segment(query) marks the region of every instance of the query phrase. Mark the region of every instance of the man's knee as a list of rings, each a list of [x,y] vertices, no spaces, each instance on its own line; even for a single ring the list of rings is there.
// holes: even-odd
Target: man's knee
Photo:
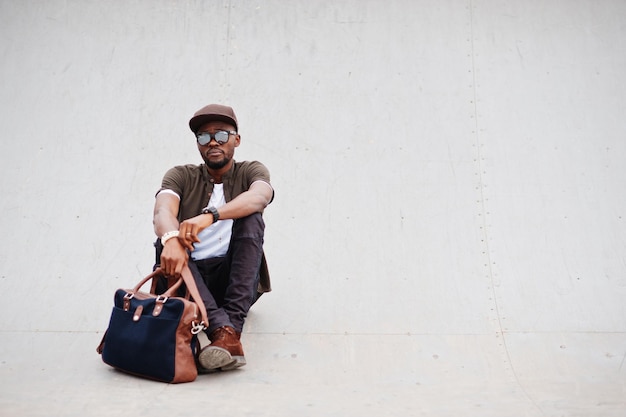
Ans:
[[[232,230],[232,235],[233,239],[244,238],[263,238],[264,234],[265,224],[261,213],[254,213],[250,215],[236,220],[235,219]]]

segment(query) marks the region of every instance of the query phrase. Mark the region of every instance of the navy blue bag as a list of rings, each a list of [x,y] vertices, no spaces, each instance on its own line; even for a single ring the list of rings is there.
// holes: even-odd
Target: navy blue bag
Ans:
[[[190,270],[186,267],[182,277],[162,295],[153,294],[156,280],[163,274],[159,268],[144,279],[132,290],[118,289],[114,296],[114,304],[108,328],[98,349],[105,363],[119,370],[147,378],[170,383],[191,382],[197,378],[196,355],[198,348],[197,334],[208,325],[205,308],[199,296]],[[184,281],[189,294],[196,301],[192,301],[187,297],[179,297],[173,296]],[[151,278],[153,282],[151,293],[146,293],[138,290]]]

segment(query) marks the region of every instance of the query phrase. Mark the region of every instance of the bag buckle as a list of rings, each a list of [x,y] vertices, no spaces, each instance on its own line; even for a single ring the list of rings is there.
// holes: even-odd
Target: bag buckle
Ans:
[[[163,308],[163,304],[168,300],[168,296],[158,295],[155,300],[155,307],[154,307],[152,315],[155,317],[159,316]]]
[[[123,298],[123,310],[125,311],[129,311],[130,309],[130,304],[131,306],[130,300],[134,297],[134,293],[126,293]]]

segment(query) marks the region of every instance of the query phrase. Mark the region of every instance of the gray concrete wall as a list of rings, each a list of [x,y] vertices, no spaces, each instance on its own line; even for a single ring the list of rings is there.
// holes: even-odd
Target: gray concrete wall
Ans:
[[[0,1],[1,195],[0,291],[6,296],[0,306],[0,415],[103,415],[116,410],[167,414],[172,406],[161,397],[163,386],[110,371],[93,352],[108,321],[114,289],[133,285],[150,271],[153,261],[152,200],[165,170],[175,164],[201,162],[186,123],[195,110],[210,102],[230,103],[237,111],[242,139],[236,158],[261,160],[270,168],[277,198],[266,212],[266,247],[275,289],[252,310],[243,338],[249,365],[236,373],[201,378],[193,384],[166,388],[189,407],[200,407],[191,399],[207,391],[206,405],[220,415],[330,415],[623,416],[626,411],[626,167],[626,3],[622,1],[407,1],[199,1]],[[141,395],[143,402],[111,402],[116,393],[129,399]]]

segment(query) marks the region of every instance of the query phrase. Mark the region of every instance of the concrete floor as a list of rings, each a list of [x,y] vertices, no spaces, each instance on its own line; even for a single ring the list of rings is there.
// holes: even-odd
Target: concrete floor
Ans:
[[[0,416],[212,415],[217,416],[626,416],[626,125],[626,4],[622,1],[380,1],[164,1],[0,1],[1,195],[0,292]],[[200,162],[187,122],[194,111],[211,101],[231,104],[238,113],[242,141],[235,158],[262,160],[270,169],[277,197],[266,213],[266,248],[274,289],[252,309],[242,337],[248,365],[234,372],[200,376],[193,384],[169,385],[128,376],[104,365],[95,351],[107,324],[116,288],[134,286],[153,266],[151,208],[164,171],[175,164]]]

